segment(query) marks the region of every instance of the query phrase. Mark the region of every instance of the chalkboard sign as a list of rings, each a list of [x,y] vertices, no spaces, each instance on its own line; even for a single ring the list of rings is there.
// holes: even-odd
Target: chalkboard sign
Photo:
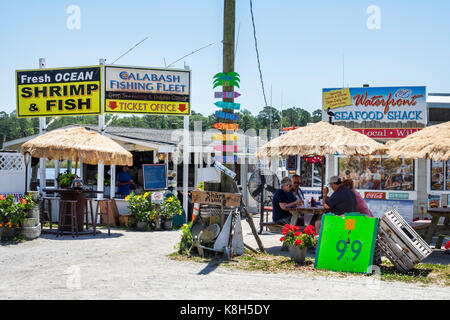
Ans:
[[[167,189],[167,169],[166,164],[143,164],[143,178],[144,190],[156,190]]]

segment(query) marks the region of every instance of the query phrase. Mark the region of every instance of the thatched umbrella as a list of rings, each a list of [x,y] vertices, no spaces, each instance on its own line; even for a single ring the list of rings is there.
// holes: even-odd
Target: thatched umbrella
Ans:
[[[402,156],[415,159],[422,158],[426,158],[438,161],[448,160],[450,157],[450,121],[448,122],[427,127],[404,138],[396,142],[389,145],[388,154],[394,159]]]
[[[318,155],[323,156],[331,154],[341,154],[357,156],[366,156],[384,152],[386,147],[372,139],[358,132],[339,125],[332,125],[326,122],[321,121],[310,125],[293,130],[274,139],[258,149],[257,158],[275,158],[280,156],[284,158],[296,155]],[[324,174],[323,157],[322,160],[322,190],[324,182]]]
[[[95,131],[89,131],[82,127],[74,127],[74,128],[54,130],[39,136],[23,144],[20,150],[22,154],[28,153],[35,158],[45,158],[57,160],[75,160],[77,163],[79,159],[83,159],[83,162],[89,164],[97,164],[102,160],[104,165],[132,165],[132,155],[116,142],[109,138]]]

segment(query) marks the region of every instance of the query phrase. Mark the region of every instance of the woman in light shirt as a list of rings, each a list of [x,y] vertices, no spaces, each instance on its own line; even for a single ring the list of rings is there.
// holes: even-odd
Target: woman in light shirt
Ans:
[[[354,188],[352,179],[347,179],[343,180],[344,187],[345,186],[353,191],[356,197],[357,207],[358,212],[370,216],[368,217],[373,217],[373,215],[369,209],[363,198],[361,196],[359,192],[355,189]]]

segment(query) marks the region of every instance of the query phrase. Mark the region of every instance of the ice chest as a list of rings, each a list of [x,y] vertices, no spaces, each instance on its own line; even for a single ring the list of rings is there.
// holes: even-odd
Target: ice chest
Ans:
[[[400,215],[395,209],[385,213],[379,222],[377,238],[377,244],[386,257],[393,263],[397,270],[402,272],[406,272],[414,268],[414,265],[418,263],[432,253],[432,249],[429,246],[418,234]]]

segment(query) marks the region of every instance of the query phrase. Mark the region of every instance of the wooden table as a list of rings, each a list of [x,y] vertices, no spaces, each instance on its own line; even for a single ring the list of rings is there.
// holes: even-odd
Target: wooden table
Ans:
[[[327,212],[327,208],[326,210],[323,206],[310,207],[300,206],[299,207],[289,208],[286,209],[292,214],[292,216],[290,224],[294,226],[300,214],[312,214],[314,215],[311,221],[315,221],[315,219],[316,219],[326,212]]]
[[[84,218],[87,202],[86,194],[94,194],[103,193],[103,191],[89,190],[90,191],[79,189],[65,189],[47,188],[42,190],[47,193],[60,193],[60,200],[76,200],[77,202],[76,206],[78,231],[79,233],[84,232]],[[71,231],[71,227],[69,226],[62,230],[66,231]],[[71,210],[67,206],[67,211]]]
[[[432,208],[427,210],[428,214],[432,216],[431,224],[428,228],[425,238],[425,240],[429,245],[434,235],[439,235],[435,248],[440,249],[445,235],[450,236],[450,228],[449,224],[450,220],[450,208],[444,208]],[[444,219],[444,224],[438,226],[439,219],[443,217]]]

